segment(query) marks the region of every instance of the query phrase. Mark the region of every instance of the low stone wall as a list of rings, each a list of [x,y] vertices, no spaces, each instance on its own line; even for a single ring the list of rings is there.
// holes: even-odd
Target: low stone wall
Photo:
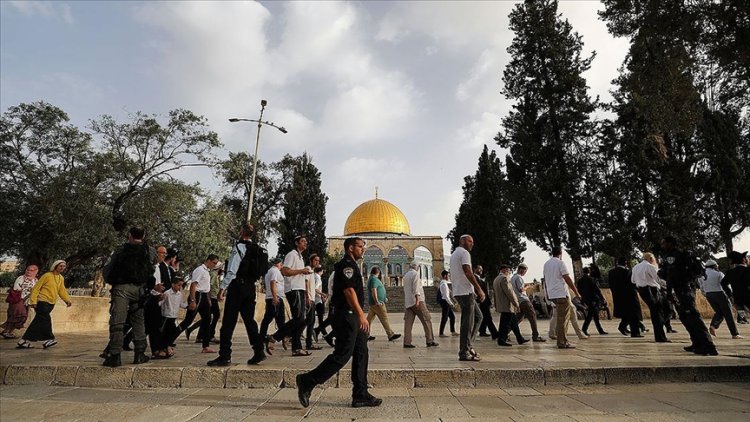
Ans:
[[[109,297],[71,296],[72,307],[67,308],[64,302],[58,301],[51,314],[53,326],[53,332],[58,333],[105,330],[109,329]],[[263,294],[258,292],[255,319],[260,321],[265,311],[265,300]],[[7,316],[8,305],[5,301],[7,294],[2,293],[0,297],[0,321],[4,322]],[[26,323],[27,328],[34,316],[34,310],[29,308],[29,317]],[[25,328],[14,332],[19,336],[24,333]],[[179,319],[184,317],[185,310],[181,310]],[[219,306],[224,308],[223,303]]]

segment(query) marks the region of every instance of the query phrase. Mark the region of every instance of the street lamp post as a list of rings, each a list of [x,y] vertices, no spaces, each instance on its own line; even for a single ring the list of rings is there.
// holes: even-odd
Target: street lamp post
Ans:
[[[262,121],[264,110],[267,104],[267,100],[261,100],[261,107],[259,119],[235,118],[230,118],[229,121],[233,123],[238,122],[257,122],[257,130],[255,147],[253,171],[252,176],[251,189],[249,193],[248,200],[247,222],[250,223],[252,212],[254,196],[256,173],[257,169],[258,153],[260,134],[260,132],[262,125],[267,125],[275,128],[283,133],[287,133],[287,130],[281,126],[277,126],[272,122],[266,121]]]

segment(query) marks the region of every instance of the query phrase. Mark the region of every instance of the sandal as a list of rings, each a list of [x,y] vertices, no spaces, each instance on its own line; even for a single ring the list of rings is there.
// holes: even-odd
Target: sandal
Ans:
[[[10,333],[4,332],[0,334],[5,339],[15,339],[18,337]]]
[[[312,355],[312,353],[306,350],[300,349],[292,352],[292,356],[295,357],[308,356]]]
[[[56,340],[52,339],[48,340],[43,342],[43,348],[46,349],[55,345],[58,343]]]
[[[469,351],[470,355],[476,358],[480,358],[480,356],[478,352],[473,348],[472,347]]]
[[[152,359],[167,359],[170,357],[167,352],[163,351],[165,350],[161,350],[152,355]]]
[[[310,351],[311,350],[322,350],[322,347],[316,345],[313,345],[306,347],[306,350]]]
[[[272,355],[273,354],[274,346],[273,346],[276,341],[272,336],[267,336],[264,340],[265,347],[265,351],[268,355]]]
[[[27,349],[34,348],[33,344],[30,342],[26,340],[21,340],[23,341],[19,341],[16,346],[17,349]]]

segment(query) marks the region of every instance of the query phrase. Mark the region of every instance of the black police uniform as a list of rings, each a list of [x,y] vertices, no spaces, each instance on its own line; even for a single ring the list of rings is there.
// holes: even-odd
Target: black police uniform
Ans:
[[[715,354],[716,350],[706,326],[697,310],[695,302],[695,290],[692,282],[694,277],[691,273],[691,258],[689,254],[675,249],[666,253],[663,257],[660,269],[660,274],[667,282],[667,292],[674,292],[678,302],[677,306],[679,319],[688,332],[692,343],[693,351],[698,354]]]
[[[358,265],[349,255],[345,255],[343,259],[335,265],[333,288],[331,302],[336,310],[333,317],[333,332],[336,338],[334,351],[329,355],[316,368],[305,374],[301,374],[300,378],[304,385],[298,385],[298,388],[306,388],[311,389],[316,385],[323,384],[347,364],[353,356],[351,375],[353,387],[352,395],[354,399],[368,397],[367,381],[368,359],[368,333],[363,332],[360,328],[359,318],[347,301],[343,291],[348,288],[354,288],[360,308],[364,306],[364,298],[363,279]]]

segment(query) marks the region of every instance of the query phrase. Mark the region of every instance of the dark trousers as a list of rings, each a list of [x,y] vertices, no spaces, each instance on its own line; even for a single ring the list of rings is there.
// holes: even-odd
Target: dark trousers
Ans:
[[[732,336],[738,335],[739,333],[736,326],[731,308],[731,305],[728,298],[722,290],[721,292],[709,292],[705,294],[708,301],[715,313],[714,314],[710,325],[715,329],[720,327],[722,320],[726,320],[728,328]]]
[[[261,338],[265,338],[269,326],[271,321],[275,320],[277,329],[283,325],[285,321],[285,310],[283,298],[279,297],[278,305],[274,306],[273,303],[273,299],[265,299],[265,312],[260,327],[260,334]]]
[[[261,338],[258,333],[258,327],[254,318],[256,302],[256,293],[254,283],[244,281],[239,279],[235,279],[230,284],[227,291],[222,322],[222,326],[220,330],[220,344],[219,357],[226,359],[231,359],[232,349],[232,338],[239,317],[241,314],[245,327],[249,342],[253,349],[255,354],[263,353],[263,343]]]
[[[179,335],[179,334],[176,322],[176,318],[161,317],[161,322],[157,330],[156,342],[151,345],[152,349],[156,348],[157,351],[162,350],[166,350],[171,344],[172,339]],[[152,339],[150,335],[148,339]]]
[[[220,318],[220,311],[219,303],[217,298],[210,298],[210,305],[211,303],[210,312],[211,320],[209,328],[209,340],[214,339],[216,331],[216,327]],[[198,328],[198,332],[196,340],[202,340],[204,337],[204,332],[200,328],[202,325],[202,321],[194,322],[188,329],[189,333]]]
[[[285,294],[291,310],[291,319],[285,323],[274,333],[273,338],[277,341],[281,341],[286,337],[291,337],[292,341],[292,351],[302,350],[301,335],[306,325],[307,318],[306,297],[304,290],[293,290]]]
[[[678,303],[678,315],[681,322],[688,332],[690,336],[693,345],[697,351],[702,352],[716,350],[708,331],[696,308],[694,291],[689,291],[676,292]]]
[[[327,335],[326,329],[325,328],[329,326],[332,326],[333,322],[334,310],[335,309],[333,305],[329,303],[328,316],[319,325],[318,330],[325,335]]]
[[[35,308],[35,314],[34,318],[25,332],[22,338],[29,341],[33,341],[50,340],[55,338],[52,329],[51,313],[55,305],[47,302],[38,301]]]
[[[599,308],[598,303],[588,303],[585,315],[585,319],[582,328],[583,333],[588,334],[587,332],[592,319],[598,331],[601,335],[605,331],[600,323],[599,316]]]
[[[440,304],[442,312],[441,317],[439,329],[439,335],[444,335],[445,325],[449,320],[450,324],[449,328],[451,333],[455,333],[455,315],[451,306],[444,300],[440,300]]]
[[[200,296],[197,300],[198,303],[196,311],[201,316],[199,333],[210,333],[211,319],[211,300],[208,293],[201,292],[197,292]],[[182,321],[179,326],[179,333],[189,328],[195,318],[196,312],[187,313],[185,320]],[[205,348],[209,347],[210,343],[211,337],[207,335],[203,335],[201,339],[202,341],[202,346]]]
[[[640,337],[640,322],[637,316],[631,316],[633,317],[622,318],[622,319],[618,327],[618,331],[623,331],[629,328],[631,337]]]
[[[158,303],[158,296],[149,296],[144,305],[144,327],[152,354],[161,349],[160,347],[162,334],[161,330],[162,322],[161,310]],[[131,335],[127,335],[124,341],[128,345],[129,343],[128,337]]]
[[[519,323],[526,317],[529,321],[531,327],[532,333],[532,338],[536,339],[540,338],[537,325],[536,313],[532,304],[530,301],[520,301],[519,304],[520,310],[516,317]]]
[[[479,334],[485,335],[488,329],[492,338],[497,338],[498,332],[494,324],[492,316],[490,307],[491,305],[489,297],[485,297],[485,301],[479,304],[480,311],[481,309],[482,319],[479,328]]]
[[[663,312],[660,305],[659,294],[657,287],[643,286],[637,288],[639,294],[641,298],[648,306],[655,338],[656,341],[666,341],[667,337],[664,329]]]
[[[307,310],[305,335],[306,339],[306,346],[308,349],[313,346],[314,336],[315,314],[315,309],[313,305]]]
[[[316,303],[315,306],[315,312],[317,316],[318,323],[318,327],[319,327],[323,324],[325,317],[325,307],[324,303],[320,302],[322,303]]]
[[[515,314],[511,312],[500,312],[500,318],[498,332],[497,334],[498,338],[498,342],[506,342],[509,334],[512,331],[514,334],[519,345],[524,339],[519,327],[518,321]]]
[[[336,340],[333,352],[324,359],[315,369],[302,375],[303,382],[307,387],[323,384],[345,366],[352,357],[351,376],[353,398],[364,398],[367,394],[368,347],[367,342],[368,334],[360,330],[358,317],[350,310],[337,312],[333,319],[333,330]]]

